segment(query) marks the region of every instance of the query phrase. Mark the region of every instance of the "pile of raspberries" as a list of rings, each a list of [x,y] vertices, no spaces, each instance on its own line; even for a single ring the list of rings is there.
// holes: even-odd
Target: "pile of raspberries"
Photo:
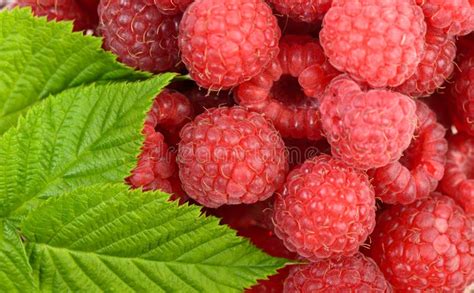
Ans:
[[[156,73],[171,71],[189,75],[192,80],[176,82],[157,96],[143,129],[145,141],[137,166],[126,180],[134,188],[166,191],[178,200],[204,206],[205,213],[216,216],[271,255],[293,259],[302,265],[289,266],[246,292],[461,292],[474,282],[474,36],[474,0],[99,0],[19,0],[9,6],[31,6],[35,14],[58,20],[73,20],[75,31],[87,30],[103,38],[103,48],[117,55],[119,61],[138,70]]]

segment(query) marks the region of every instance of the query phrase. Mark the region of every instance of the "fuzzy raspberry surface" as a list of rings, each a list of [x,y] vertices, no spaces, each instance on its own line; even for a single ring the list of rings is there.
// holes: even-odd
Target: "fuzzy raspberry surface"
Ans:
[[[446,170],[441,184],[441,188],[444,193],[457,201],[457,203],[463,207],[468,215],[474,218],[474,138],[461,133],[449,138],[449,150],[447,156]]]
[[[280,194],[275,199],[273,219],[277,236],[281,238],[289,250],[297,252],[300,256],[315,262],[322,258],[348,256],[355,254],[371,232],[375,225],[375,199],[374,192],[366,174],[348,166],[342,162],[327,155],[322,155],[308,160],[299,167],[291,171]]]
[[[392,292],[391,286],[386,280],[376,263],[371,258],[364,256],[361,252],[352,256],[335,259],[330,259],[320,260],[307,265],[303,265],[292,267],[289,275],[285,281],[283,293],[333,292]]]
[[[471,16],[473,7],[471,5],[470,0],[416,0],[417,4],[421,6],[425,15],[427,23],[435,28],[442,29],[446,34],[453,35],[465,34],[468,32],[463,32],[466,28],[468,22]]]
[[[180,62],[179,51],[177,44],[178,30],[180,16],[168,16],[161,13],[157,8],[152,0],[137,0],[131,1],[109,0],[101,0],[98,10],[100,21],[98,29],[99,34],[103,36],[104,40],[104,48],[112,52],[117,55],[119,60],[127,65],[137,69],[156,73],[165,71],[176,70]]]
[[[320,107],[322,126],[325,134],[332,148],[332,154],[352,166],[362,169],[367,169],[381,167],[398,160],[410,144],[416,125],[416,104],[412,99],[402,94],[383,89],[374,89],[365,91],[360,85],[345,75],[343,75],[333,80],[327,88]]]
[[[221,91],[217,92],[213,91],[209,92],[208,90],[196,87],[191,88],[190,90],[186,92],[186,95],[193,105],[196,114],[200,114],[204,112],[208,109],[219,107],[230,107],[235,105],[234,99],[232,94],[228,91]]]
[[[474,136],[474,50],[471,50],[467,56],[462,60],[459,66],[459,72],[457,72],[452,89],[452,94],[454,98],[454,104],[453,119],[458,129],[469,134],[469,135]]]
[[[168,15],[175,15],[183,13],[186,9],[193,1],[194,0],[154,0],[154,3],[161,13]]]
[[[181,131],[178,155],[179,172],[183,187],[188,195],[203,205],[212,208],[216,208],[224,204],[249,204],[269,198],[284,182],[288,169],[288,164],[283,140],[271,123],[258,113],[249,111],[240,107],[227,108],[223,107],[212,109],[196,117],[194,121],[185,125]]]
[[[273,58],[279,54],[278,43],[281,34],[276,18],[273,14],[271,8],[262,0],[195,0],[185,12],[179,28],[179,46],[182,56],[182,60],[188,69],[191,76],[199,86],[213,90],[229,89],[260,74]]]
[[[414,137],[408,149],[404,152],[403,156],[400,160],[369,172],[373,179],[372,181],[377,195],[384,203],[395,204],[409,204],[419,199],[428,197],[437,187],[444,174],[448,144],[445,138],[446,129],[437,121],[437,116],[424,102],[416,101],[417,107],[416,113],[417,119],[417,128],[414,134]]]
[[[321,19],[325,13],[330,9],[332,0],[269,0],[277,12],[285,16],[287,16],[299,21],[308,22],[313,22]]]
[[[280,53],[265,71],[251,80],[240,85],[237,89],[235,94],[237,102],[241,105],[264,114],[268,118],[272,121],[283,137],[294,138],[304,138],[312,140],[317,140],[321,138],[321,133],[318,97],[323,93],[326,86],[333,77],[337,75],[337,71],[329,64],[317,40],[307,36],[286,35],[280,42]]]
[[[321,44],[332,65],[338,70],[349,73],[352,77],[358,81],[366,82],[373,87],[384,87],[388,86],[395,87],[403,83],[414,73],[424,54],[426,26],[422,9],[411,1],[385,0],[387,1],[371,0],[334,0],[332,6],[326,14],[323,21],[323,27],[320,33]]]
[[[454,60],[456,56],[456,46],[454,37],[448,35],[444,32],[437,29],[429,28],[426,37],[426,47],[424,56],[417,68],[415,74],[413,75],[401,85],[394,90],[396,90],[410,96],[415,97],[428,96],[434,93],[436,89],[442,86],[446,80],[450,77],[454,70]]]
[[[168,89],[164,89],[156,99],[154,100],[152,108],[148,114],[147,118],[147,122],[169,131],[172,131],[178,128],[179,129],[193,118],[193,107],[189,99],[184,95],[177,91]]]
[[[376,228],[371,237],[373,241],[371,255],[378,264],[387,279],[392,285],[396,291],[411,292],[460,292],[467,286],[474,269],[474,230],[472,224],[472,220],[468,218],[463,210],[452,199],[440,194],[432,194],[431,197],[421,200],[407,206],[400,205],[392,206],[382,213],[378,219]]]

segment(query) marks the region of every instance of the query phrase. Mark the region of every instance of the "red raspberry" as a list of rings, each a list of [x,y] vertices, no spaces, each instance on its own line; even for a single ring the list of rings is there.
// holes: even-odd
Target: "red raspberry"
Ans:
[[[236,99],[240,105],[262,113],[272,121],[283,137],[296,138],[306,138],[312,140],[317,140],[321,138],[319,110],[319,101],[309,95],[316,97],[321,94],[328,83],[337,73],[328,63],[321,48],[316,40],[306,36],[285,36],[280,43],[280,57],[275,59],[265,71],[251,80],[240,85],[236,92]]]
[[[187,9],[180,24],[179,37],[179,47],[182,53],[182,59],[189,71],[191,76],[199,86],[214,90],[229,89],[260,74],[269,63],[278,53],[278,43],[281,33],[277,23],[277,19],[273,15],[270,7],[262,0],[196,0]]]
[[[297,252],[301,256],[313,261],[323,258],[331,257],[348,256],[355,254],[371,232],[375,225],[375,199],[374,192],[366,174],[350,167],[342,162],[327,155],[322,155],[308,160],[289,174],[281,194],[275,200],[273,219],[277,236],[281,238],[289,250]]]
[[[444,166],[446,162],[447,142],[444,137],[446,132],[443,126],[437,122],[436,115],[427,105],[420,101],[417,101],[417,115],[418,125],[411,144],[402,157],[399,162],[395,162],[377,169],[373,170],[369,173],[373,179],[372,183],[376,192],[376,196],[381,198],[383,202],[391,204],[409,204],[419,199],[427,197],[435,190],[444,173]]]
[[[147,120],[151,125],[155,125],[167,130],[172,131],[178,128],[179,129],[193,118],[193,108],[190,101],[182,94],[174,90],[164,89],[154,101],[153,106],[148,115]]]
[[[461,133],[449,138],[449,150],[447,156],[447,160],[446,169],[443,180],[441,182],[441,189],[449,196],[456,200],[465,210],[471,217],[474,217],[474,138],[473,138]]]
[[[328,11],[331,6],[332,0],[269,0],[270,4],[271,2],[277,12],[294,19],[299,21],[308,22],[313,22],[322,19],[322,16]]]
[[[366,169],[384,166],[399,159],[404,151],[410,144],[416,125],[416,104],[412,99],[402,94],[382,89],[363,91],[359,85],[344,74],[331,82],[327,89],[320,107],[322,126],[332,148],[332,154],[352,166],[362,169]]]
[[[455,79],[452,89],[452,93],[454,97],[454,108],[453,119],[458,129],[469,134],[469,135],[474,136],[474,52],[473,50],[469,56],[460,63],[460,70]]]
[[[358,253],[353,256],[336,259],[332,259],[320,260],[310,264],[292,267],[289,275],[284,284],[284,293],[329,292],[392,292],[391,286],[387,281],[377,265],[371,258],[367,257],[360,253]]]
[[[271,123],[258,113],[248,111],[239,107],[228,108],[223,107],[212,109],[200,115],[192,122],[184,126],[180,134],[182,140],[179,144],[178,160],[180,177],[185,191],[191,197],[203,205],[208,207],[215,208],[225,204],[253,203],[267,199],[282,185],[288,170],[288,165],[284,143],[280,136]]]
[[[403,84],[396,88],[396,90],[410,96],[416,97],[432,95],[451,75],[454,69],[454,60],[456,56],[456,44],[453,36],[449,36],[440,30],[429,28],[426,37],[426,48],[424,56],[417,68],[416,73],[403,83]]]
[[[100,19],[99,32],[104,38],[104,48],[111,51],[118,56],[119,60],[125,64],[140,70],[152,72],[161,72],[171,70],[176,70],[176,66],[180,62],[179,51],[177,44],[178,28],[180,16],[166,16],[160,13],[152,0],[137,0],[131,1],[109,0],[101,0],[98,10]]]
[[[13,7],[17,6],[22,7],[31,7],[33,12],[36,16],[46,16],[49,21],[54,20],[60,21],[65,20],[74,20],[74,30],[78,31],[95,28],[93,21],[90,17],[78,4],[75,0],[17,0],[8,6]]]
[[[464,211],[449,198],[439,194],[432,194],[432,197],[417,201],[407,206],[399,205],[391,207],[379,216],[375,230],[372,235],[373,245],[371,251],[371,255],[378,264],[387,279],[397,292],[457,292],[465,288],[474,269],[474,232],[471,220],[465,215]]]
[[[192,103],[195,110],[196,114],[200,114],[204,112],[208,109],[219,107],[230,107],[235,105],[233,97],[229,91],[210,92],[206,90],[196,87],[194,87],[186,93],[186,95]]]
[[[471,7],[470,0],[416,0],[417,4],[421,6],[425,15],[427,23],[436,28],[441,29],[450,35],[458,35],[465,29],[466,23],[470,19],[472,7]]]
[[[168,15],[175,15],[180,14],[185,11],[188,6],[194,1],[192,0],[154,0],[154,3],[161,13]]]
[[[321,44],[331,63],[338,70],[348,72],[354,79],[369,83],[372,87],[398,86],[414,74],[418,65],[422,59],[424,52],[424,38],[426,31],[426,27],[422,10],[409,0],[400,1],[396,0],[334,0],[333,5],[324,18],[323,27],[320,33]]]

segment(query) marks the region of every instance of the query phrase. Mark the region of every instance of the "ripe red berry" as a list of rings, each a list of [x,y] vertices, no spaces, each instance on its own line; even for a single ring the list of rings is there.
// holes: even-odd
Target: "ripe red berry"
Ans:
[[[425,15],[427,23],[436,28],[441,29],[446,33],[453,36],[460,34],[466,27],[466,23],[469,19],[471,17],[472,9],[470,0],[452,0],[448,1],[444,0],[416,0],[417,4],[421,6]]]
[[[342,162],[327,155],[322,155],[308,160],[299,167],[290,172],[282,191],[275,200],[273,219],[277,236],[281,238],[289,250],[297,252],[301,256],[313,261],[323,258],[354,255],[375,227],[375,199],[374,192],[366,174],[350,167]]]
[[[154,0],[154,3],[161,13],[168,15],[175,15],[183,13],[186,9],[193,1],[194,0]]]
[[[377,195],[383,202],[391,204],[409,204],[419,199],[428,197],[436,188],[444,173],[448,146],[445,137],[445,128],[437,122],[436,114],[425,104],[421,101],[417,101],[417,128],[410,146],[404,153],[400,160],[369,172]]]
[[[371,258],[367,257],[360,253],[358,253],[353,256],[334,259],[330,259],[320,260],[307,265],[294,266],[284,284],[283,293],[333,292],[392,292],[391,286],[387,281],[377,265]]]
[[[193,118],[193,108],[188,98],[179,92],[174,90],[164,89],[154,101],[153,106],[147,117],[147,121],[153,125],[156,125],[163,129],[171,131],[179,129]]]
[[[472,220],[467,217],[462,208],[455,204],[453,200],[440,194],[432,194],[432,196],[407,206],[400,205],[392,206],[382,213],[378,219],[376,228],[371,237],[373,242],[371,251],[371,255],[378,264],[387,279],[397,292],[460,292],[467,286],[474,269],[474,230],[472,224]]]
[[[208,109],[219,107],[230,107],[235,105],[234,100],[232,94],[228,91],[223,90],[218,92],[213,91],[211,92],[205,89],[197,87],[193,87],[192,89],[186,92],[186,95],[193,105],[196,114],[200,114],[204,112]]]
[[[111,51],[118,56],[119,60],[127,65],[140,70],[152,72],[162,72],[176,69],[180,61],[177,43],[178,27],[181,16],[166,16],[159,12],[152,0],[137,0],[131,1],[109,0],[101,0],[98,10],[100,19],[98,31],[104,37],[104,48]]]
[[[260,74],[269,63],[278,53],[278,42],[281,34],[276,18],[272,13],[271,8],[262,0],[242,0],[238,1],[222,0],[196,0],[187,9],[180,24],[179,35],[179,47],[181,51],[183,61],[189,71],[191,76],[199,86],[214,90],[229,89]]]
[[[469,134],[469,135],[474,136],[474,51],[470,51],[464,60],[462,60],[459,66],[459,71],[456,76],[452,89],[452,94],[454,98],[454,106],[453,119],[458,129]]]
[[[332,150],[332,154],[352,166],[362,169],[381,167],[398,160],[410,144],[416,125],[416,104],[412,99],[402,94],[383,89],[375,89],[364,91],[357,83],[346,76],[342,75],[331,82],[324,95],[320,106],[322,126]]]
[[[355,80],[369,83],[372,87],[398,86],[413,75],[424,54],[424,49],[426,26],[422,10],[411,1],[388,0],[384,1],[376,0],[334,0],[332,6],[326,14],[323,21],[323,27],[320,33],[321,44],[331,63],[336,69],[349,73]]]
[[[474,138],[461,133],[449,138],[449,150],[447,156],[446,170],[441,184],[441,188],[445,194],[456,200],[458,204],[462,206],[468,215],[474,218]]]
[[[319,101],[315,98],[320,96],[329,82],[337,73],[329,64],[317,40],[307,36],[298,36],[290,35],[284,37],[280,43],[280,53],[265,71],[251,80],[240,85],[236,92],[236,100],[241,105],[264,114],[268,118],[272,121],[283,137],[296,138],[304,138],[312,140],[317,140],[321,138],[319,107]]]
[[[331,6],[332,0],[269,0],[277,12],[284,15],[292,18],[299,21],[308,22],[314,22],[318,20],[322,19],[323,16]]]
[[[248,111],[240,107],[227,108],[223,107],[212,109],[196,117],[194,121],[184,126],[180,134],[182,140],[179,144],[178,160],[180,177],[185,191],[191,197],[203,205],[208,207],[215,208],[225,204],[253,203],[267,199],[283,184],[288,168],[287,158],[284,143],[279,133],[274,129],[273,125],[260,114]]]

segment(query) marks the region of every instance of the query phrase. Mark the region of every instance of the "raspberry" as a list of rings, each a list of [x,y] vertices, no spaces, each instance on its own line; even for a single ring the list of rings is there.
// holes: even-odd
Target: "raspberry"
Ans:
[[[362,169],[381,167],[398,160],[409,145],[416,126],[416,105],[414,101],[402,94],[382,89],[363,91],[358,84],[343,74],[331,82],[327,89],[320,107],[322,126],[332,148],[332,154],[352,166]]]
[[[472,8],[471,7],[470,0],[416,0],[417,4],[422,7],[428,24],[436,28],[441,29],[450,35],[457,35],[461,33],[470,17]]]
[[[324,292],[392,292],[391,287],[378,267],[372,259],[367,257],[360,253],[358,253],[353,256],[336,259],[332,259],[320,260],[307,265],[294,266],[284,284],[284,293]]]
[[[281,193],[275,200],[273,219],[277,236],[282,239],[288,249],[312,261],[316,261],[321,258],[348,256],[355,254],[371,232],[375,225],[375,199],[374,192],[366,174],[350,167],[342,162],[327,155],[322,155],[308,160],[299,167],[290,172]]]
[[[100,0],[77,0],[78,4],[89,17],[91,20],[93,24],[89,28],[94,30],[97,26],[99,21],[98,14],[98,6],[100,2]]]
[[[309,35],[315,37],[317,37],[321,28],[319,22],[313,23],[302,22],[283,16],[277,16],[278,22],[282,32],[282,36],[289,35]]]
[[[381,198],[383,202],[391,204],[409,204],[419,199],[427,197],[435,190],[444,173],[444,167],[446,160],[447,142],[444,137],[446,132],[443,126],[437,122],[435,113],[423,102],[417,101],[417,115],[418,125],[414,135],[414,138],[409,148],[405,151],[404,155],[399,162],[395,162],[369,172],[373,179],[372,183],[376,192],[376,196]]]
[[[474,233],[472,222],[463,211],[451,198],[438,194],[433,194],[428,198],[417,201],[407,206],[399,205],[391,207],[382,213],[378,219],[376,228],[372,235],[373,245],[371,251],[371,255],[377,263],[387,279],[397,292],[459,292],[468,284],[469,278],[474,269]]]
[[[416,72],[407,80],[403,84],[396,88],[396,90],[407,95],[415,97],[426,96],[433,94],[435,90],[441,86],[451,75],[454,69],[454,60],[456,56],[456,47],[454,37],[446,35],[444,32],[431,28],[427,30],[426,41],[426,48],[424,57],[418,66]]]
[[[100,19],[98,31],[104,38],[104,48],[111,51],[118,56],[118,59],[125,64],[140,70],[152,72],[161,72],[171,70],[176,70],[176,66],[180,62],[179,51],[177,45],[178,27],[181,16],[168,16],[161,14],[151,0],[137,0],[131,1],[109,0],[101,0],[98,10]]]
[[[325,16],[323,22],[323,27],[320,33],[321,44],[331,63],[336,69],[349,73],[355,80],[366,82],[375,87],[398,86],[414,74],[418,65],[422,59],[424,52],[424,39],[426,31],[426,26],[421,8],[415,5],[410,1],[388,0],[384,1],[376,0],[334,0],[332,6]]]
[[[191,104],[187,97],[180,93],[174,90],[164,89],[154,101],[153,106],[147,117],[147,121],[153,125],[157,125],[161,128],[171,131],[177,128],[179,129],[192,118],[193,113],[193,109]]]
[[[474,51],[470,51],[473,52],[463,60],[460,65],[460,70],[455,79],[452,89],[452,93],[454,97],[454,108],[453,119],[458,129],[469,134],[469,135],[474,136]]]
[[[60,21],[65,20],[70,20],[74,21],[74,31],[79,31],[95,27],[93,21],[85,11],[77,4],[75,0],[17,0],[8,6],[13,7],[17,6],[22,7],[31,7],[33,12],[36,16],[46,16],[49,21],[54,20]]]
[[[185,11],[188,6],[194,1],[192,0],[154,0],[154,2],[156,6],[159,10],[162,13],[166,15],[175,15],[180,14]]]
[[[180,24],[179,35],[179,45],[182,55],[182,59],[189,71],[191,76],[199,86],[214,90],[229,89],[260,74],[269,63],[278,53],[278,41],[281,34],[276,18],[272,13],[271,8],[262,0],[196,0],[187,9]]]
[[[299,21],[308,22],[313,22],[321,19],[324,14],[328,11],[331,6],[332,0],[269,0],[270,3],[272,3],[276,11],[284,15],[292,18]]]
[[[272,121],[283,137],[294,138],[306,138],[312,140],[317,140],[321,138],[319,107],[319,101],[309,95],[316,97],[320,95],[328,83],[337,73],[328,63],[321,48],[316,40],[306,36],[297,36],[292,35],[284,37],[280,43],[280,57],[275,59],[265,71],[251,80],[240,85],[236,92],[236,99],[239,104],[255,111],[262,113]]]
[[[200,114],[204,112],[208,109],[219,107],[230,107],[235,105],[234,100],[232,96],[229,91],[210,92],[206,90],[194,87],[186,93],[186,95],[192,103],[195,110],[196,114]]]
[[[223,107],[212,109],[198,116],[195,120],[185,125],[181,131],[178,155],[179,173],[184,189],[188,195],[203,205],[212,208],[216,208],[224,204],[254,203],[269,198],[283,183],[288,170],[288,165],[284,143],[280,136],[271,123],[258,113],[248,111],[239,107],[228,108]]]
[[[449,150],[447,156],[446,170],[443,178],[441,182],[441,189],[449,196],[456,200],[458,204],[460,204],[471,217],[474,217],[474,138],[473,138],[461,133],[449,138]]]

